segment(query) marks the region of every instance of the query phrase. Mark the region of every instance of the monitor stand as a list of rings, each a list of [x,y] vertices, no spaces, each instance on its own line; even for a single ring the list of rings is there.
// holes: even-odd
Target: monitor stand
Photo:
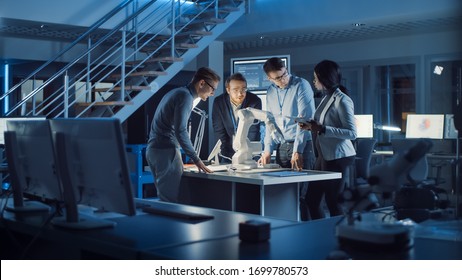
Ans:
[[[10,212],[17,213],[35,213],[50,212],[51,208],[51,207],[45,204],[38,201],[24,201],[18,205],[17,206],[13,199],[13,203],[10,199],[7,203],[5,210]]]
[[[62,228],[78,230],[87,230],[96,229],[111,228],[115,227],[116,223],[108,220],[93,217],[79,214],[76,221],[70,221],[67,216],[54,218],[51,222],[54,226]]]
[[[79,230],[86,230],[106,228],[110,228],[114,227],[116,223],[111,221],[94,217],[79,213],[77,201],[74,192],[74,187],[68,171],[69,169],[65,146],[66,144],[66,136],[62,133],[56,133],[56,141],[57,139],[56,147],[58,151],[58,162],[61,163],[59,167],[62,181],[64,202],[65,202],[65,216],[61,217],[56,217],[50,222],[55,226],[63,228]]]

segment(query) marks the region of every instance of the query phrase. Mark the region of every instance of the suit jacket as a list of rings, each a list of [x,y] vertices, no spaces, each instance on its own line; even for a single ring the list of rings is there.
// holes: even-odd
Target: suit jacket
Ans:
[[[223,93],[215,98],[214,100],[212,112],[212,121],[215,134],[217,138],[221,140],[221,154],[227,157],[232,157],[235,152],[232,147],[233,136],[235,133],[235,123],[237,127],[237,121],[233,122],[234,115],[233,117],[232,107],[228,93]],[[250,92],[246,92],[246,97],[243,102],[241,108],[245,108],[250,107],[262,110],[262,103],[260,98],[256,95]],[[250,141],[260,141],[260,124],[252,125],[249,130],[248,137]]]
[[[320,115],[319,122],[326,127],[325,133],[318,135],[319,143],[324,159],[329,161],[332,160],[357,155],[351,140],[355,140],[357,135],[354,114],[354,105],[352,99],[347,95],[338,89],[332,94]]]

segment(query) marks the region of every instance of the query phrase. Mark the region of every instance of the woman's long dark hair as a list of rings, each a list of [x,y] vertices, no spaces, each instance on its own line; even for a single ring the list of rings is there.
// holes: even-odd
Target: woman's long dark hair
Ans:
[[[342,77],[339,65],[336,62],[328,60],[324,60],[315,65],[314,71],[320,83],[322,83],[329,93],[332,93],[338,88],[344,93],[348,95],[348,90],[342,84],[341,86],[341,81]]]

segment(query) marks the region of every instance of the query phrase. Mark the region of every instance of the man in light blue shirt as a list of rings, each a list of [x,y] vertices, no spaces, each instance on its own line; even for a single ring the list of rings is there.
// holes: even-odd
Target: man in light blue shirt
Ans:
[[[313,150],[312,139],[310,132],[301,130],[292,117],[300,117],[307,120],[313,118],[315,108],[313,91],[308,81],[302,78],[289,74],[283,61],[279,57],[274,57],[267,60],[263,67],[268,78],[273,84],[268,88],[267,95],[267,110],[273,114],[275,118],[277,126],[282,132],[287,143],[275,144],[267,132],[265,136],[265,144],[264,152],[261,158],[261,164],[270,163],[271,155],[274,149],[276,149],[276,162],[283,167],[292,168],[296,170],[307,169],[312,169],[315,159]]]

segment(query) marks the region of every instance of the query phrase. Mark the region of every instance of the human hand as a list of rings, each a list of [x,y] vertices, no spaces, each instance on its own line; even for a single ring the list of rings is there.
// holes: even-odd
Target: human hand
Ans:
[[[197,167],[200,174],[201,170],[202,172],[207,173],[213,173],[213,171],[206,167],[206,166],[201,160],[195,163],[195,164]]]
[[[317,121],[313,120],[312,119],[309,123],[311,128],[310,130],[313,132],[317,133],[318,134],[322,131],[323,127],[321,123]]]
[[[305,130],[311,130],[311,124],[307,123],[305,123],[299,122],[298,124],[300,128],[300,129]]]
[[[291,168],[294,170],[301,171],[303,168],[303,157],[298,152],[294,152],[292,156],[291,163]]]
[[[258,164],[260,165],[269,164],[271,160],[271,156],[269,152],[264,152],[261,156],[259,160],[258,159]]]

